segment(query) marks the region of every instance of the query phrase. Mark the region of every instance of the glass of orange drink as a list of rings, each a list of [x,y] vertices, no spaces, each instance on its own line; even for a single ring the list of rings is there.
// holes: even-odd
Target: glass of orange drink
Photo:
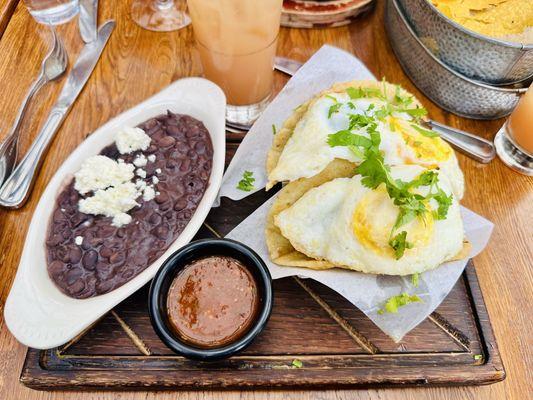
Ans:
[[[533,83],[522,97],[505,124],[497,134],[494,141],[498,155],[503,162],[514,170],[527,175],[533,175]]]
[[[282,0],[188,0],[188,6],[205,77],[219,85],[226,94],[228,104],[226,114],[227,122],[248,126],[257,119],[268,103],[272,92],[273,82],[273,67],[280,22]]]

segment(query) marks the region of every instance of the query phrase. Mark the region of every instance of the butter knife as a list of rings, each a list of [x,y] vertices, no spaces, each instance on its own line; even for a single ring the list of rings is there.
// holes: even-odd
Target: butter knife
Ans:
[[[69,75],[56,103],[50,113],[42,128],[27,153],[0,189],[0,205],[9,208],[20,208],[26,201],[35,178],[35,174],[52,139],[64,120],[74,102],[77,98],[95,67],[106,44],[115,26],[115,21],[111,20],[103,24],[98,31],[98,37],[96,41],[86,44],[81,51]]]
[[[80,8],[79,15],[79,21],[78,19],[80,34],[82,38],[85,43],[90,43],[98,39],[97,20],[98,0],[79,0],[79,7]]]
[[[481,163],[488,163],[496,156],[495,148],[492,142],[483,138],[474,135],[449,126],[444,125],[429,119],[429,124],[441,137],[463,153]],[[283,57],[276,57],[274,68],[281,72],[291,76],[302,66],[302,63]]]

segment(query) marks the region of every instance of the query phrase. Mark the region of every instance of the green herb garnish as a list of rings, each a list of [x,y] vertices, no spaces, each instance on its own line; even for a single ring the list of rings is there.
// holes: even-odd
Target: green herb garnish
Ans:
[[[325,97],[326,97],[334,102],[335,103],[331,106],[330,107],[328,111],[328,118],[332,118],[330,117],[335,113],[339,112],[340,108],[342,107],[342,103],[338,102],[338,100],[334,97],[330,95],[326,95]]]
[[[403,108],[407,108],[413,101],[413,96],[405,96],[401,95],[401,87],[397,85],[394,98],[394,103],[398,106],[402,107]]]
[[[418,287],[419,283],[419,273],[416,273],[411,276],[411,282],[414,287]]]
[[[411,128],[412,127],[418,132],[422,135],[426,137],[434,138],[435,137],[439,137],[439,134],[434,131],[426,129],[425,129],[415,124],[411,124]]]
[[[273,135],[276,135],[277,131],[276,127],[273,123],[272,125],[272,129]]]
[[[303,363],[302,361],[298,359],[294,359],[292,362],[292,366],[295,368],[301,368],[303,367]]]
[[[406,240],[407,236],[407,232],[406,231],[402,231],[391,239],[388,244],[394,249],[395,253],[395,259],[399,259],[403,256],[406,249],[411,249],[414,245]]]
[[[357,146],[365,148],[371,147],[372,143],[370,139],[364,136],[352,133],[350,130],[342,130],[328,136],[328,143],[331,147],[342,146]]]
[[[482,359],[484,357],[480,354],[476,354],[473,356],[474,360],[478,361]]]
[[[331,118],[332,115],[338,112],[342,105],[342,103],[336,103],[331,106],[330,107],[328,111],[328,118]]]
[[[242,179],[238,182],[237,189],[239,189],[248,192],[253,190],[254,189],[254,185],[255,179],[253,176],[253,172],[249,171],[244,171]]]
[[[443,190],[439,188],[437,193],[430,195],[438,202],[438,209],[434,213],[434,217],[438,220],[442,220],[446,218],[448,210],[452,203],[452,195],[447,195]]]
[[[402,112],[406,113],[411,116],[416,120],[418,120],[422,117],[426,115],[427,115],[427,111],[425,108],[416,106],[418,107],[414,108],[399,108],[394,111],[396,111],[401,113]]]
[[[369,97],[373,97],[381,99],[384,99],[385,97],[381,90],[377,88],[366,88],[360,87],[356,88],[352,87],[350,87],[346,89],[347,93],[352,100],[362,98]]]
[[[384,312],[393,313],[397,313],[399,308],[412,303],[417,302],[422,302],[418,295],[410,295],[406,293],[402,293],[402,294],[390,297],[386,302],[383,309],[378,310],[378,314],[382,315]]]
[[[363,92],[361,88],[348,87],[346,90],[347,93],[352,100],[357,99],[364,97],[364,96]]]
[[[346,146],[362,161],[355,171],[362,176],[362,184],[369,188],[374,189],[383,184],[393,202],[399,209],[398,217],[390,233],[389,245],[394,251],[396,259],[402,258],[406,249],[412,248],[413,244],[407,240],[407,231],[402,231],[396,234],[397,230],[417,217],[421,217],[426,213],[430,211],[427,205],[430,199],[434,199],[438,204],[438,209],[432,212],[435,219],[445,219],[453,198],[438,187],[438,174],[434,171],[428,170],[412,181],[406,182],[392,178],[389,166],[385,164],[384,157],[379,148],[381,137],[377,129],[377,120],[383,120],[394,112],[405,112],[416,119],[428,113],[422,107],[407,108],[413,101],[412,97],[402,96],[398,87],[393,102],[388,102],[377,110],[372,104],[364,114],[350,114],[348,128],[329,135],[327,141],[331,147]],[[384,98],[383,94],[379,89],[357,88],[350,87],[345,90],[352,100],[368,96]],[[425,196],[410,191],[421,186],[429,186],[429,193]],[[424,131],[425,136],[435,134],[412,123],[415,129]],[[351,131],[365,129],[368,137]],[[373,116],[367,114],[369,110],[374,110]],[[341,104],[334,98],[335,103],[332,107]],[[330,109],[330,115],[338,109]]]
[[[375,120],[374,118],[367,115],[357,114],[350,114],[349,117],[349,121],[350,121],[348,130],[349,129],[350,130],[357,128],[362,128],[367,127],[371,124],[375,124]]]
[[[381,121],[384,121],[386,117],[390,116],[395,110],[394,109],[391,104],[387,103],[378,109],[374,112],[374,117]]]

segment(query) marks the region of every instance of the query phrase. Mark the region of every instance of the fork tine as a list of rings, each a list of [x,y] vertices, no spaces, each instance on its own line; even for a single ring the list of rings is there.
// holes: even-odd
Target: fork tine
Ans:
[[[65,64],[68,56],[63,42],[60,36],[56,33],[55,29],[52,29],[54,37],[54,44],[53,55],[61,64]]]
[[[53,44],[52,48],[50,52],[46,58],[55,57],[57,57],[58,53],[58,37],[54,28],[52,26],[51,29],[53,40]]]
[[[66,63],[68,60],[68,54],[66,50],[65,46],[61,38],[59,38],[59,45],[61,52],[61,61],[62,63]]]
[[[53,49],[57,48],[59,40],[57,33],[54,26],[51,26],[51,28],[54,44]]]

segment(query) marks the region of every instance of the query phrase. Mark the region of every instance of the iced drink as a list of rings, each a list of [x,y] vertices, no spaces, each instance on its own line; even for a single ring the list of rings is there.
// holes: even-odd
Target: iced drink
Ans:
[[[508,132],[512,141],[523,151],[532,157],[533,157],[533,84],[521,99],[508,120]]]
[[[503,162],[514,170],[527,175],[533,175],[533,86],[532,84],[523,96],[505,124],[495,137],[494,142],[498,155]]]
[[[188,0],[189,9],[205,75],[209,79],[218,84],[225,92],[228,104],[227,117],[228,121],[244,124],[249,124],[257,118],[267,103],[272,90],[273,78],[273,65],[279,28],[282,0]]]

